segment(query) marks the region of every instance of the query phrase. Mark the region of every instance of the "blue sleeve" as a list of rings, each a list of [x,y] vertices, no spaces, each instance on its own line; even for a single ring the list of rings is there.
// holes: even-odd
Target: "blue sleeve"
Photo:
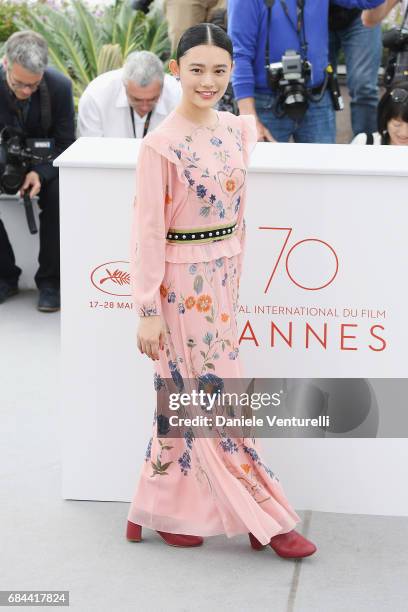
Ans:
[[[377,7],[385,2],[385,0],[331,0],[331,3],[334,4],[339,5],[345,8],[358,8],[363,10],[366,9],[372,9]]]
[[[248,97],[254,97],[255,81],[254,68],[255,60],[257,53],[257,48],[261,11],[257,0],[228,0],[227,6],[228,16],[228,34],[232,40],[233,44],[235,66],[232,75],[232,83],[234,91],[234,95],[237,100]]]

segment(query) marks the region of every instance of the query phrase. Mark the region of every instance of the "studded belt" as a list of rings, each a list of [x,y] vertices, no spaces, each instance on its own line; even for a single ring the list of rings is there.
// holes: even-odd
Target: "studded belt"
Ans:
[[[181,244],[184,243],[203,243],[221,240],[228,238],[237,230],[237,223],[224,225],[211,227],[212,228],[185,228],[179,229],[173,228],[169,228],[166,238],[168,242]]]

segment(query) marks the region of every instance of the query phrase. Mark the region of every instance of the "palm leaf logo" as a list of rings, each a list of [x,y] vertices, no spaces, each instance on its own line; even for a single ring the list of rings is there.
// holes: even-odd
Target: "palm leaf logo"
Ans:
[[[102,285],[105,281],[110,280],[114,283],[122,286],[126,284],[130,284],[130,273],[117,269],[113,272],[106,268],[106,272],[108,276],[101,279],[100,284]]]

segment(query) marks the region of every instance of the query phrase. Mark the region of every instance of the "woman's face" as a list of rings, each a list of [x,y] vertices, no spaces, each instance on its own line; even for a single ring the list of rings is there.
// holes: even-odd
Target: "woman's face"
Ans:
[[[202,109],[209,107],[213,107],[223,96],[228,86],[232,70],[231,56],[228,51],[213,45],[198,45],[188,50],[180,59],[178,66],[176,60],[171,60],[169,66],[173,74],[180,76],[180,81],[183,91],[183,96],[184,100]]]
[[[408,145],[408,122],[404,121],[400,118],[393,118],[388,121],[387,125],[387,129],[391,145]]]

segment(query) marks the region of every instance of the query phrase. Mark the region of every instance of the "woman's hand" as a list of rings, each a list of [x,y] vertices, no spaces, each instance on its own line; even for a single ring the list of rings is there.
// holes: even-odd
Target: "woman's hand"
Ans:
[[[140,318],[137,334],[137,345],[141,353],[146,355],[153,360],[159,360],[159,355],[158,351],[164,349],[165,330],[164,321],[160,315],[152,315],[150,316],[145,316]]]

